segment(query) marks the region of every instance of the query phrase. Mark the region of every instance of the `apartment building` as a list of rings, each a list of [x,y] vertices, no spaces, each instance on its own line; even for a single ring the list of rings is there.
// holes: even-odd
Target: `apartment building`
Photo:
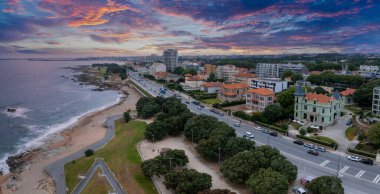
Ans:
[[[275,98],[275,94],[272,90],[265,88],[259,88],[257,89],[251,89],[247,91],[245,95],[246,101],[246,108],[251,110],[254,111],[261,112],[269,105],[274,103]]]
[[[150,75],[154,75],[157,72],[166,72],[166,67],[163,63],[155,62],[149,67]]]
[[[380,115],[380,86],[376,87],[375,87],[373,91],[373,95],[372,108],[372,113],[375,115]]]
[[[267,78],[280,78],[285,71],[291,71],[300,74],[305,74],[307,73],[307,69],[304,65],[300,64],[274,64],[264,63],[260,63],[256,65],[256,74],[258,77]]]
[[[208,75],[212,74],[216,74],[216,65],[209,64],[205,64],[203,68],[204,69],[204,73]]]
[[[255,77],[255,75],[251,73],[237,73],[239,74],[235,74],[234,77],[234,82],[237,83],[246,83],[248,84],[250,80],[251,79]]]
[[[168,50],[164,50],[163,55],[164,60],[164,64],[165,64],[168,71],[173,71],[177,66],[178,68],[178,51],[174,49],[166,49]]]
[[[270,89],[274,92],[277,93],[282,91],[288,88],[288,83],[287,81],[283,81],[279,79],[269,79],[257,78],[253,78],[252,80],[251,78],[249,84],[251,88],[255,89],[260,88],[266,88]]]
[[[249,90],[249,85],[242,83],[236,83],[232,84],[223,84],[220,88],[220,90],[218,94],[218,98],[224,101],[236,101],[243,100],[245,97],[245,92]]]
[[[239,72],[237,67],[232,65],[224,65],[222,66],[217,66],[216,69],[216,78],[218,79],[222,79],[226,80],[226,82],[230,83],[234,82],[234,75],[238,73]]]

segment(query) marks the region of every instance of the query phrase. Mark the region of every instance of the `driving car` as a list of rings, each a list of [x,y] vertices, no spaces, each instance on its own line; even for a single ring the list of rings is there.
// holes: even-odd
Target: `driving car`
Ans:
[[[307,153],[312,154],[310,155],[318,156],[319,155],[318,151],[314,150],[315,149],[310,149],[310,151],[309,149]]]
[[[265,129],[264,129],[260,132],[267,134],[269,134],[269,131]]]
[[[204,105],[200,105],[201,109],[202,108],[206,107]]]
[[[303,145],[304,143],[304,142],[300,140],[296,140],[292,142],[299,145]]]
[[[323,147],[316,147],[315,150],[321,152],[326,152],[326,149]]]
[[[254,139],[254,135],[252,134],[247,136],[247,137],[251,139]]]
[[[220,110],[217,114],[221,116],[224,116],[224,113],[222,112]]]
[[[359,162],[360,161],[360,157],[356,156],[348,156],[348,159],[352,161]]]
[[[293,189],[294,193],[299,194],[306,194],[306,192],[303,188],[299,187],[294,187]]]
[[[187,101],[184,102],[187,104],[189,104],[189,102]]]
[[[373,160],[369,159],[361,159],[360,162],[364,164],[371,165],[373,165]]]
[[[304,144],[305,147],[312,149],[314,149],[316,147],[312,144]]]
[[[252,133],[247,131],[246,134],[247,135],[251,135]]]
[[[277,137],[278,136],[277,132],[270,132],[269,134],[272,136]]]

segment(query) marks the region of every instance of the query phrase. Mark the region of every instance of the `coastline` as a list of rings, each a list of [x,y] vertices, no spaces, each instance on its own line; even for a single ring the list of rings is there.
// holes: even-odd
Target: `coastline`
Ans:
[[[77,119],[75,123],[74,123],[64,130],[59,132],[45,140],[41,150],[38,154],[24,169],[19,175],[11,174],[4,176],[0,176],[0,183],[3,189],[3,193],[54,193],[54,182],[42,169],[49,164],[81,149],[86,146],[96,142],[104,136],[106,130],[103,126],[103,123],[108,116],[115,115],[119,115],[129,109],[133,109],[137,100],[140,96],[134,89],[127,87],[123,87],[121,91],[128,97],[121,97],[117,103],[96,111],[88,113]],[[35,190],[35,192],[30,192],[31,190]],[[13,187],[9,187],[10,184]]]

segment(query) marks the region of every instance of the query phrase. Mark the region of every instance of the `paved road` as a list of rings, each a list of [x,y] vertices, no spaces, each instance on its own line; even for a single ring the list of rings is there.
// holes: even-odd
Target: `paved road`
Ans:
[[[235,129],[239,136],[243,135],[248,131],[255,135],[254,141],[259,145],[268,144],[276,148],[299,168],[298,176],[300,177],[309,175],[317,177],[324,175],[337,175],[337,171],[339,171],[346,193],[351,193],[355,194],[360,193],[375,194],[380,193],[380,167],[376,165],[370,166],[360,163],[348,160],[345,153],[337,152],[332,152],[320,153],[318,157],[307,154],[308,149],[302,146],[292,143],[293,139],[284,136],[272,137],[257,130],[251,125],[242,122],[240,127],[236,127],[233,125],[236,121],[230,116],[221,116],[211,112],[208,108],[199,109],[195,104],[189,103],[187,106],[192,112],[214,116],[219,120],[225,122]],[[133,81],[148,92],[155,96],[159,95],[159,91],[162,86],[152,81],[141,78],[136,72],[130,72],[129,70],[128,74]],[[183,103],[192,101],[194,100],[181,93]],[[168,90],[165,95],[165,97],[173,96],[174,92]]]
[[[114,124],[115,120],[122,118],[122,116],[114,116],[107,118],[104,125],[109,126],[107,131],[105,135],[102,139],[95,143],[86,147],[79,151],[72,154],[53,163],[47,166],[44,170],[54,179],[56,186],[56,193],[59,194],[63,194],[67,193],[67,189],[65,180],[64,169],[64,165],[67,163],[85,156],[84,151],[88,149],[97,150],[101,148],[105,145],[114,137],[115,133],[115,128]]]
[[[83,191],[85,187],[93,176],[98,168],[101,168],[103,172],[104,176],[106,176],[107,179],[111,186],[112,186],[113,190],[112,192],[119,194],[123,194],[125,193],[122,187],[119,185],[112,172],[109,168],[104,160],[104,159],[97,158],[94,163],[90,168],[86,174],[84,179],[82,179],[78,185],[74,190],[72,193],[73,194],[79,194]]]

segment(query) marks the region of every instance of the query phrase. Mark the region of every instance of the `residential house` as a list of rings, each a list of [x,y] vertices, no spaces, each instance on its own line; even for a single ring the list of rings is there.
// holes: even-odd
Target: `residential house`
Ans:
[[[254,111],[262,112],[267,106],[274,103],[275,98],[275,94],[273,91],[273,90],[265,88],[260,88],[256,89],[251,89],[247,91],[245,95],[246,99],[246,107],[251,110]]]
[[[166,67],[163,63],[155,62],[149,67],[150,75],[154,75],[157,72],[166,72]]]
[[[203,83],[203,79],[201,77],[194,75],[188,74],[186,75],[185,76],[185,81],[184,83],[180,83],[181,85],[185,91],[189,91],[200,90]]]
[[[288,81],[283,81],[279,79],[274,79],[266,78],[268,79],[260,78],[252,78],[249,83],[250,87],[254,89],[259,88],[266,88],[270,89],[274,92],[277,93],[282,91],[288,88]]]
[[[207,83],[203,83],[201,86],[201,90],[207,93],[218,93],[222,85],[222,83],[218,82],[205,82]]]
[[[375,115],[380,115],[380,86],[376,87],[375,87],[373,91],[372,110],[372,113]]]
[[[225,65],[221,66],[217,66],[216,69],[216,78],[219,79],[223,79],[227,81],[225,82],[232,83],[234,82],[234,75],[238,73],[238,68],[236,66],[230,65]]]
[[[248,84],[250,80],[251,79],[255,77],[255,75],[251,73],[237,73],[239,74],[235,74],[234,77],[234,82],[237,83],[244,83]]]
[[[309,93],[305,93],[303,88],[298,85],[295,92],[295,98],[294,117],[296,120],[309,122],[312,124],[320,126],[323,128],[327,126],[332,125],[341,115],[343,107],[343,101],[338,92],[334,92],[333,96],[328,96],[321,94]]]
[[[222,85],[218,94],[218,98],[224,101],[236,101],[243,100],[245,95],[245,92],[249,90],[249,85],[244,83],[235,83],[233,84],[224,84]]]
[[[169,75],[169,73],[167,72],[157,72],[153,74],[153,75],[156,80],[166,80],[166,79]]]
[[[343,100],[343,104],[344,106],[348,105],[352,105],[354,103],[353,98],[353,94],[355,93],[356,89],[348,88],[347,89],[341,92],[340,93]]]

